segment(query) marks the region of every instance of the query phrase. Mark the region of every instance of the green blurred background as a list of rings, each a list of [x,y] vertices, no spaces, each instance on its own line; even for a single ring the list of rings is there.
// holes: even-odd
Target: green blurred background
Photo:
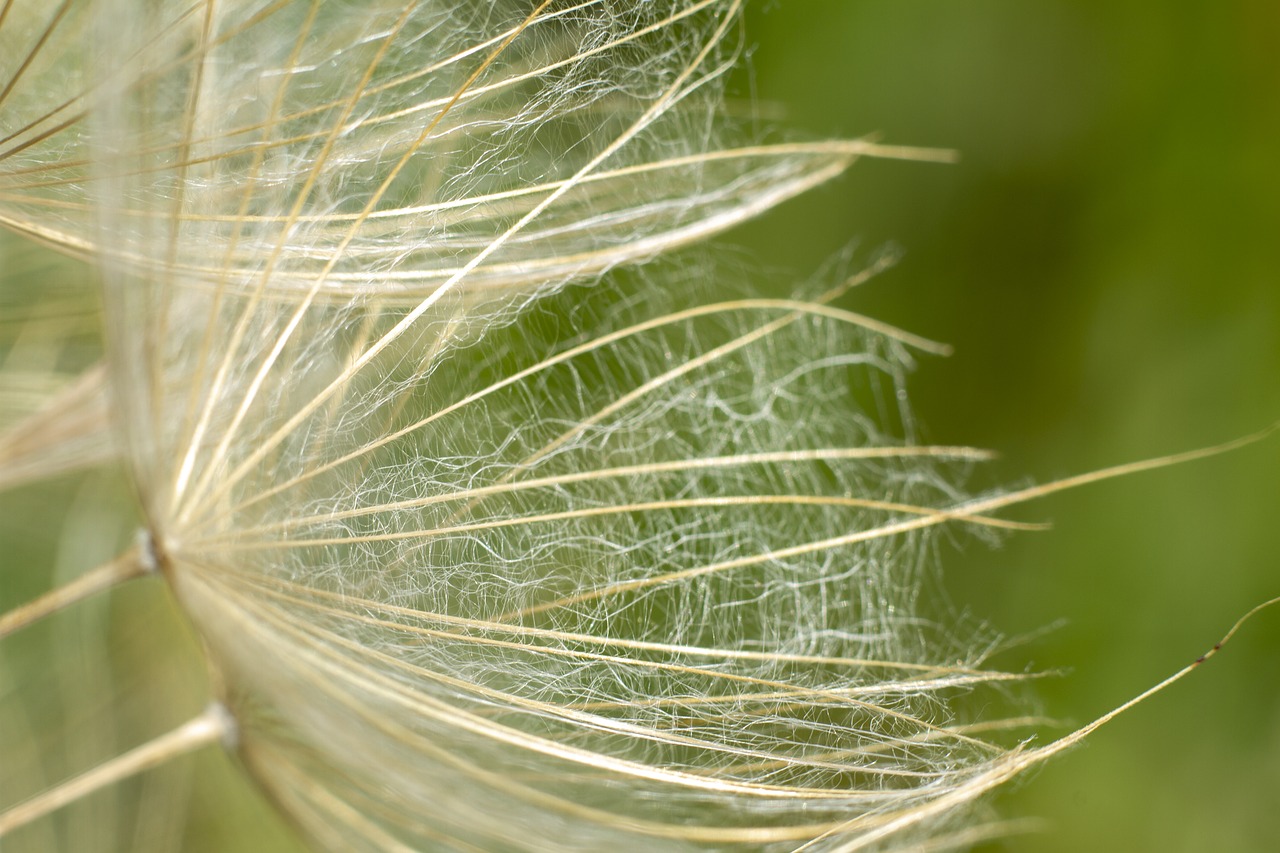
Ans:
[[[783,112],[778,122],[806,139],[880,132],[887,142],[955,148],[963,154],[957,166],[863,161],[847,176],[728,237],[777,269],[780,292],[857,239],[865,256],[889,242],[906,251],[899,267],[848,297],[845,305],[956,346],[951,359],[924,358],[913,380],[913,403],[925,440],[992,447],[1004,455],[977,475],[973,488],[1018,485],[1238,438],[1280,420],[1280,144],[1280,7],[1272,2],[1029,3],[1024,0],[802,0],[787,3],[758,0],[747,11],[748,68],[736,78],[734,95]],[[1018,519],[1054,521],[1052,532],[1017,535],[995,551],[976,541],[943,551],[944,572],[956,607],[1012,636],[1066,622],[995,661],[1007,669],[1070,669],[1036,685],[1044,712],[1068,722],[1085,723],[1199,656],[1245,609],[1279,593],[1280,436],[1226,456],[1065,494],[1012,512]],[[1280,615],[1260,615],[1212,665],[1112,724],[996,802],[1002,817],[1043,816],[1042,831],[988,846],[989,850],[1271,851],[1280,837]],[[157,584],[134,587],[8,640],[0,657],[7,734],[22,742],[23,725],[54,731],[89,725],[81,745],[52,733],[5,757],[52,781],[95,760],[87,749],[111,752],[194,715],[208,690],[193,669],[199,653]],[[43,567],[65,580],[128,540],[128,519],[97,519],[95,507],[131,503],[117,472],[107,471],[0,495],[0,535],[7,569],[0,605],[9,606],[49,586]],[[165,777],[177,797],[194,785],[190,823],[151,829],[177,834],[182,850],[291,850],[289,836],[219,751],[207,751]],[[13,849],[54,849],[102,838],[114,820],[121,837],[148,846],[119,806],[156,793],[126,788],[93,797]],[[48,540],[47,525],[57,511],[72,519],[67,530],[114,524],[97,555]],[[97,652],[54,672],[39,665],[65,634]]]
[[[993,447],[1004,458],[979,472],[973,486],[1017,485],[1215,443],[1257,431],[1280,419],[1280,7],[1271,2],[1026,2],[1022,0],[805,0],[755,3],[747,16],[752,69],[737,91],[783,106],[786,126],[817,137],[881,134],[885,142],[955,148],[963,157],[955,166],[863,161],[845,178],[733,235],[784,269],[805,270],[857,237],[865,251],[892,241],[906,253],[897,268],[845,300],[845,305],[956,346],[951,359],[926,358],[912,378],[912,402],[927,440]],[[1020,534],[995,551],[977,542],[944,553],[944,572],[957,606],[1012,635],[1065,621],[1066,625],[999,658],[1005,668],[1070,669],[1063,677],[1037,682],[1045,713],[1078,724],[1090,720],[1193,660],[1252,605],[1280,594],[1280,436],[1226,456],[1090,487],[1017,509],[1012,516],[1055,523],[1051,532]],[[1262,614],[1211,665],[1108,727],[997,801],[1002,817],[1045,817],[1043,830],[988,847],[992,850],[1271,851],[1280,843],[1280,614]]]

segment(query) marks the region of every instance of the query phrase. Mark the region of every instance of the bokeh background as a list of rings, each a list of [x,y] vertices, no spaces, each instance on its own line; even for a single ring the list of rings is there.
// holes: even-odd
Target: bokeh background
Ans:
[[[924,359],[913,378],[913,406],[927,440],[993,447],[1003,458],[978,473],[974,487],[1027,483],[1215,443],[1261,430],[1280,417],[1280,7],[1272,2],[1149,0],[1122,3],[1003,0],[805,0],[755,3],[747,17],[752,69],[738,88],[784,110],[785,126],[819,137],[880,133],[883,141],[958,149],[962,160],[951,166],[863,161],[846,177],[734,235],[783,269],[802,270],[856,238],[865,251],[893,242],[905,253],[897,268],[849,297],[844,304],[956,347],[949,359]],[[1072,723],[1085,723],[1193,660],[1250,607],[1280,593],[1280,435],[1233,454],[1056,496],[1012,512],[1019,519],[1053,521],[1051,532],[1016,535],[995,551],[977,541],[941,555],[954,605],[1010,635],[1063,624],[1003,655],[1004,667],[1067,670],[1036,685],[1045,713]],[[989,850],[1267,851],[1280,840],[1280,610],[1261,615],[1208,667],[1125,716],[996,801],[1002,817],[1044,817],[1040,831],[989,846]]]
[[[956,346],[950,359],[922,358],[911,401],[925,440],[993,447],[1003,458],[977,472],[973,489],[1015,486],[1234,439],[1280,420],[1280,9],[1272,2],[1137,0],[1123,4],[1010,0],[757,0],[749,5],[744,38],[750,60],[734,82],[734,107],[803,139],[877,134],[888,142],[954,148],[963,156],[955,166],[863,161],[848,176],[728,236],[737,256],[762,259],[781,293],[857,240],[862,258],[891,243],[904,251],[898,267],[846,298],[845,305]],[[1038,732],[1042,742],[1119,704],[1200,655],[1250,606],[1280,593],[1280,435],[1229,455],[1060,495],[1013,511],[1019,519],[1054,522],[1054,531],[1011,537],[998,548],[962,539],[939,554],[953,607],[1010,635],[1033,634],[994,662],[1006,668],[1064,671],[1035,685],[1042,710],[1065,724]],[[1043,817],[1039,831],[991,844],[985,850],[1271,851],[1280,835],[1280,616],[1261,614],[1211,665],[1112,724],[995,802],[1002,817]],[[140,584],[52,619],[0,646],[0,723],[6,780],[53,781],[194,715],[207,695],[195,642],[157,584]],[[276,852],[297,849],[288,832],[219,751],[208,750],[154,778],[98,794],[16,841],[15,849],[93,849],[112,836],[122,848]],[[98,562],[128,542],[131,498],[119,472],[107,470],[0,495],[1,607],[10,606]],[[67,371],[94,358],[91,287],[76,265],[47,260],[80,308],[52,359]],[[139,809],[161,797],[172,809]]]

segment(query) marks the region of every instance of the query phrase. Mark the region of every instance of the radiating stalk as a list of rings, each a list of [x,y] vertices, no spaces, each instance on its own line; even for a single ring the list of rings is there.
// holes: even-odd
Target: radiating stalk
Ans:
[[[178,728],[19,804],[0,814],[0,837],[106,786],[123,780],[215,742],[230,740],[234,736],[235,724],[227,710],[221,704],[212,704],[200,715]]]
[[[148,574],[153,570],[141,547],[134,547],[112,560],[89,571],[72,581],[47,593],[0,616],[0,635],[1,639],[98,592],[128,580]]]

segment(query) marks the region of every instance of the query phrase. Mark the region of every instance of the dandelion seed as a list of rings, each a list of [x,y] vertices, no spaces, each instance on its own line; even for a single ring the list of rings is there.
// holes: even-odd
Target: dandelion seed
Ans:
[[[861,155],[931,156],[864,142],[724,146],[718,84],[733,60],[738,2],[240,3],[59,6],[43,32],[60,33],[71,21],[114,34],[95,59],[106,70],[62,99],[64,113],[31,119],[25,106],[19,136],[37,163],[55,164],[50,139],[94,140],[91,160],[29,168],[2,154],[8,215],[21,232],[91,252],[102,267],[110,379],[122,449],[142,504],[146,542],[116,567],[130,575],[154,567],[206,643],[218,711],[106,766],[90,779],[115,777],[234,732],[237,756],[315,845],[332,849],[923,849],[969,844],[991,830],[960,821],[982,793],[1079,739],[1033,749],[1001,741],[1026,719],[971,719],[957,699],[1026,678],[987,667],[988,648],[924,621],[916,604],[931,537],[944,527],[1009,528],[999,509],[1044,493],[1172,459],[984,499],[969,499],[951,483],[984,453],[965,447],[920,445],[908,419],[860,405],[852,392],[897,401],[914,352],[939,347],[832,305],[879,263],[814,300],[697,299],[711,290],[700,255],[675,252],[838,174]],[[82,781],[0,815],[0,833],[90,786]],[[10,79],[7,92],[24,93],[42,47]]]

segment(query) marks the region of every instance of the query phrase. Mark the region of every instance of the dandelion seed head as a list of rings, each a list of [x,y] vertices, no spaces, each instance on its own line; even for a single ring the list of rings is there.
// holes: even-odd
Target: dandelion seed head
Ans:
[[[1006,522],[968,512],[954,483],[978,451],[921,445],[899,401],[912,352],[935,345],[835,306],[847,283],[809,301],[720,296],[700,303],[706,269],[685,248],[838,174],[871,148],[864,142],[766,145],[728,130],[718,115],[723,77],[737,56],[734,0],[485,3],[453,2],[138,4],[104,0],[68,18],[99,33],[100,84],[76,91],[61,115],[79,117],[36,143],[60,119],[15,113],[42,159],[58,144],[91,153],[90,165],[53,165],[32,179],[20,160],[0,158],[8,209],[42,211],[31,228],[70,252],[92,246],[104,271],[110,372],[123,453],[136,481],[159,567],[204,640],[246,766],[309,838],[327,849],[667,849],[852,850],[952,831],[961,807],[1019,766],[1018,753],[985,738],[1016,720],[975,731],[956,700],[1019,680],[985,668],[986,646],[937,626],[916,604],[933,538],[943,526],[1001,528]]]

